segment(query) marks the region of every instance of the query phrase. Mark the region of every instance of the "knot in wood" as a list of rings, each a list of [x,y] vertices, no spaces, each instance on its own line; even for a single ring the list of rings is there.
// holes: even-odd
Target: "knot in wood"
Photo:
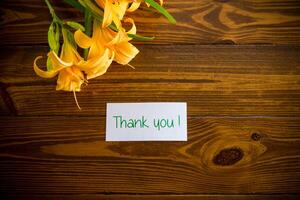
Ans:
[[[243,151],[239,148],[230,148],[228,149],[224,149],[219,152],[213,159],[213,163],[217,165],[226,166],[232,165],[236,163],[242,159],[244,155]]]
[[[255,141],[259,141],[261,138],[262,137],[259,133],[256,132],[252,133],[251,138],[251,139]]]
[[[224,3],[226,3],[230,1],[231,0],[217,0],[217,2]]]

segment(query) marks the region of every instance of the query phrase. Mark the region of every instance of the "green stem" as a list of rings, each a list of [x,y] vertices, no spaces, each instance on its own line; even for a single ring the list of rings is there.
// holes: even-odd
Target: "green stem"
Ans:
[[[92,15],[89,11],[89,10],[85,8],[85,33],[87,36],[91,36],[92,32]],[[89,50],[87,47],[85,50],[84,48],[84,59],[87,60],[87,58]]]
[[[50,14],[51,14],[54,21],[55,22],[59,23],[61,26],[65,25],[65,23],[57,16],[53,7],[49,1],[50,0],[45,0],[45,2],[49,10]]]
[[[45,0],[45,2],[52,16],[55,14],[53,13],[55,13],[53,8],[51,4],[48,0]]]

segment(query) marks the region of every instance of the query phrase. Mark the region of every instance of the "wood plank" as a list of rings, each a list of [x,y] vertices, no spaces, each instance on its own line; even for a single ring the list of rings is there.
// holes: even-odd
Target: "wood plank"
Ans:
[[[214,46],[188,45],[157,45],[153,46],[143,45],[138,45],[141,52],[132,63],[137,70],[115,64],[110,67],[108,73],[96,79],[91,80],[89,85],[77,94],[79,102],[83,109],[80,113],[75,106],[72,93],[60,92],[55,91],[55,79],[45,80],[36,76],[32,69],[32,62],[35,56],[46,53],[47,49],[43,47],[7,47],[0,57],[0,81],[7,85],[7,89],[19,115],[105,115],[106,102],[167,101],[188,101],[189,116],[266,116],[299,116],[300,106],[300,46],[224,46],[220,45]]]
[[[210,74],[211,76],[219,74],[223,76],[230,74],[245,75],[254,74],[259,76],[264,75],[300,75],[300,46],[290,46],[282,45],[278,46],[268,45],[262,45],[258,46],[252,45],[233,46],[221,45],[136,45],[140,52],[130,63],[137,69],[133,70],[128,67],[113,63],[109,70],[105,75],[90,81],[93,83],[106,81],[120,82],[123,80],[142,80],[146,82],[151,82],[152,80],[171,81],[177,80],[183,82],[194,81],[211,82],[202,78],[203,75]],[[2,46],[0,50],[0,82],[10,85],[36,85],[37,82],[44,85],[47,83],[55,83],[53,80],[39,78],[33,71],[33,60],[38,56],[42,56],[46,57],[48,49],[46,46]],[[38,63],[41,66],[45,66],[45,60]]]
[[[231,91],[213,90],[201,90],[203,84],[189,83],[176,84],[174,83],[163,83],[159,84],[155,83],[125,83],[106,83],[98,84],[94,83],[82,92],[76,95],[82,110],[77,109],[72,93],[56,92],[54,86],[33,86],[9,87],[8,91],[10,95],[15,103],[18,115],[97,115],[104,116],[106,112],[106,103],[111,102],[187,102],[188,106],[188,112],[190,116],[291,116],[299,116],[300,94],[298,89],[270,90],[272,89],[258,90]]]
[[[25,195],[21,195],[6,195],[5,197],[8,199],[29,199],[33,200],[38,199],[36,200],[44,199],[42,200],[55,199],[63,199],[67,200],[71,199],[98,200],[121,200],[119,199],[126,200],[151,200],[155,199],[164,200],[254,200],[252,199],[259,200],[283,200],[281,199],[290,200],[298,200],[300,195],[252,195],[254,194],[248,195],[102,195],[98,194],[82,195]]]
[[[10,113],[8,108],[7,107],[6,103],[4,101],[4,97],[2,96],[2,92],[3,94],[1,87],[0,90],[1,93],[0,98],[0,115],[8,115]]]
[[[2,183],[0,187],[1,194],[50,194],[54,195],[83,194],[223,194],[263,194],[267,193],[274,194],[298,193],[300,181],[300,148],[300,127],[299,118],[188,118],[188,125],[189,137],[188,142],[104,142],[105,118],[99,117],[56,117],[27,117],[1,118],[0,123],[1,128],[0,143],[0,175]]]
[[[204,0],[199,1],[189,0],[170,0],[165,2],[165,7],[177,18],[178,22],[176,26],[169,24],[162,16],[157,13],[151,12],[147,9],[142,9],[130,16],[136,20],[139,34],[147,36],[156,36],[156,38],[151,44],[170,44],[178,43],[201,44],[222,43],[249,44],[258,43],[281,44],[300,44],[300,2],[297,0],[282,1],[264,0],[226,1]],[[1,44],[39,44],[47,42],[47,31],[50,20],[50,15],[43,1],[37,0],[29,0],[25,1],[17,0],[7,0],[1,4],[2,21],[1,25],[0,38],[6,38],[1,40]],[[58,10],[59,14],[67,19],[82,19],[81,15],[75,12],[62,4],[58,4]]]
[[[13,111],[15,111],[13,103],[10,98],[9,94],[7,92],[4,84],[0,83],[0,115],[4,115],[2,116],[8,115],[12,115],[16,113]]]

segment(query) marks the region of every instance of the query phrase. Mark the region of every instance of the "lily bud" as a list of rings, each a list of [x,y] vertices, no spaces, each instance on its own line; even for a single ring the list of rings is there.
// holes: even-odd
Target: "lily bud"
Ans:
[[[59,42],[59,35],[60,33],[58,25],[55,23],[53,21],[49,27],[48,34],[48,43],[50,47],[50,49],[57,53],[59,50],[60,45]]]
[[[47,71],[51,71],[53,68],[52,63],[50,58],[48,56],[47,60],[47,64],[46,62],[47,66]]]
[[[56,23],[55,30],[55,36],[57,47],[57,49],[55,49],[55,52],[57,55],[60,48],[60,41],[59,43],[60,39],[60,28],[59,24]]]
[[[80,30],[84,32],[85,30],[85,28],[79,23],[72,21],[67,21],[66,24],[71,27],[77,30],[79,29]]]

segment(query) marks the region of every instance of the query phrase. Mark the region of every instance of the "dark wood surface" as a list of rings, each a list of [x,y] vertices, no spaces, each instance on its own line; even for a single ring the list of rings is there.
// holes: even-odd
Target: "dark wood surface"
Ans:
[[[202,43],[249,44],[253,43],[274,44],[299,44],[300,38],[300,0],[236,0],[232,1],[228,0],[165,0],[165,6],[175,17],[179,21],[176,26],[169,24],[162,16],[157,13],[152,12],[145,8],[130,15],[136,22],[138,26],[138,33],[147,36],[156,36],[157,38],[150,44],[173,43]],[[2,24],[3,30],[0,34],[2,44],[28,44],[45,43],[47,39],[45,32],[47,31],[50,19],[47,8],[43,1],[39,0],[7,0],[1,5],[0,10],[2,14]],[[82,19],[80,14],[75,13],[64,4],[59,4],[58,7],[60,15],[70,19]]]
[[[290,200],[297,200],[299,197],[296,195],[252,195],[254,194],[248,195],[110,195],[112,194],[106,195],[95,194],[93,195],[80,195],[64,195],[63,197],[60,195],[6,195],[5,198],[18,199],[25,199],[29,198],[32,200],[38,200],[42,199],[46,200],[51,199],[63,199],[67,200],[72,199],[87,199],[96,200],[100,199],[109,200],[150,200],[154,199],[167,200],[245,200],[252,199],[263,200],[267,199],[274,200],[283,200],[281,199]]]
[[[18,115],[105,115],[106,102],[163,101],[181,101],[188,102],[188,112],[190,116],[299,116],[300,94],[300,69],[299,46],[234,46],[168,45],[138,45],[141,52],[132,63],[137,69],[113,64],[106,74],[96,79],[91,80],[88,86],[82,88],[82,92],[77,94],[82,111],[77,110],[72,93],[59,92],[55,91],[55,79],[45,80],[36,76],[32,69],[32,61],[35,56],[46,54],[47,48],[35,47],[6,47],[0,58],[0,69],[1,75],[0,80],[5,84],[7,92],[13,102]]]
[[[300,143],[299,129],[300,125],[299,118],[250,118],[202,118],[188,117],[188,142],[105,142],[105,117],[75,117],[57,116],[55,117],[16,117],[2,118],[1,122],[2,132],[0,140],[1,159],[0,163],[2,182],[0,190],[9,193],[42,193],[63,194],[100,193],[116,193],[151,194],[155,193],[168,194],[212,194],[267,193],[297,193],[299,189]],[[232,151],[230,155],[223,152]]]
[[[132,62],[136,69],[113,64],[105,75],[93,80],[76,95],[83,111],[78,111],[71,93],[55,91],[55,79],[43,79],[36,76],[32,68],[33,59],[39,55],[47,55],[46,38],[50,17],[43,1],[5,0],[0,3],[1,18],[0,33],[0,95],[0,198],[13,199],[159,199],[167,200],[176,199],[299,199],[300,187],[300,6],[299,0],[248,0],[244,1],[204,0],[167,0],[165,6],[178,20],[178,26],[169,25],[158,13],[149,12],[145,7],[134,15],[140,34],[157,36],[156,41],[144,43],[135,42],[141,53]],[[107,102],[144,102],[183,101],[188,103],[188,142],[105,142],[105,107]],[[60,2],[57,6],[60,15],[72,19],[78,19],[82,16]]]

